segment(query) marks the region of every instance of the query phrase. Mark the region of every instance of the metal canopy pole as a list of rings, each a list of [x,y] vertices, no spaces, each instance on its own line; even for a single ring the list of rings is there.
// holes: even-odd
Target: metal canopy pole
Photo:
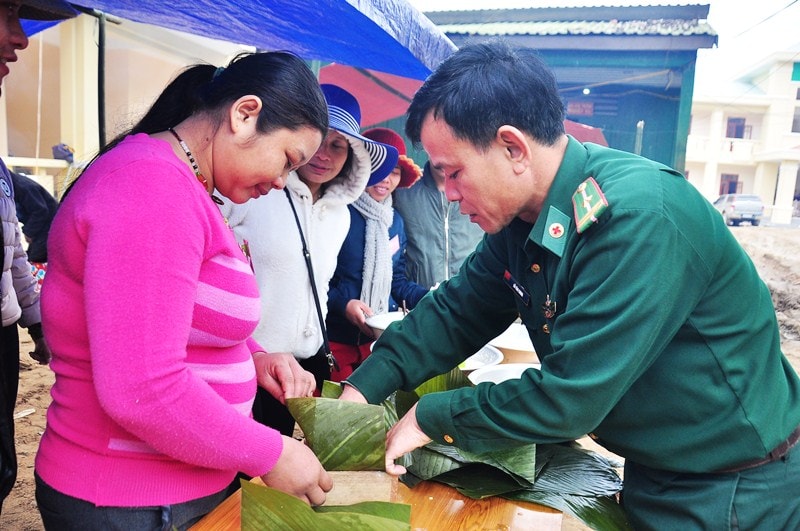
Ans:
[[[98,92],[98,120],[99,144],[100,148],[106,145],[105,95],[105,58],[106,22],[111,22],[117,24],[122,24],[122,19],[98,10],[74,5],[77,10],[94,17],[98,19],[98,70],[97,74]]]

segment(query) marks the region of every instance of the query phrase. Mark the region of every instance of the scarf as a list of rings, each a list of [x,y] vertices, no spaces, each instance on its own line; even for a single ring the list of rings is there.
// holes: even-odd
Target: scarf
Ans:
[[[391,291],[392,273],[392,258],[389,245],[389,228],[393,220],[394,213],[390,196],[380,203],[374,200],[367,192],[363,192],[359,198],[353,203],[354,208],[363,215],[366,222],[365,233],[364,262],[362,276],[361,301],[369,305],[375,314],[380,314],[388,312],[389,299]]]

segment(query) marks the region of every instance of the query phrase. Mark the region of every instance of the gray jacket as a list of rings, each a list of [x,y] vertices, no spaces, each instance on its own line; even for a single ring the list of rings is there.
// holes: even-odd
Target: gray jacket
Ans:
[[[430,172],[430,166],[426,162],[423,175],[419,182],[409,188],[397,189],[394,193],[393,207],[402,215],[408,240],[406,263],[406,272],[409,279],[427,288],[451,277],[458,271],[463,261],[473,250],[484,234],[481,228],[459,212],[459,204],[447,202],[444,193],[439,191]]]
[[[3,247],[2,272],[0,276],[0,314],[2,318],[2,326],[9,326],[18,321],[21,326],[25,327],[41,322],[39,306],[39,292],[37,280],[32,274],[26,253],[21,244],[22,237],[16,214],[12,179],[5,165],[0,160],[0,223],[2,223]]]

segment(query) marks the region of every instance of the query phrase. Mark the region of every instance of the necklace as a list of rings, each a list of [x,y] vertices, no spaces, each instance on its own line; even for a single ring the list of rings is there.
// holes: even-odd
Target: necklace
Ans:
[[[185,142],[171,126],[168,130],[176,139],[186,155],[194,172],[196,179],[202,184],[207,191],[208,188],[208,182],[205,176],[201,173],[198,165],[188,146]],[[209,192],[213,201],[219,205],[223,204],[222,200]]]

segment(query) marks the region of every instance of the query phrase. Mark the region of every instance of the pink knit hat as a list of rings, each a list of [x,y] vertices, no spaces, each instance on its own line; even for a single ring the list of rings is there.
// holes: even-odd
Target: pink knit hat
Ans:
[[[407,188],[413,185],[422,175],[422,170],[411,158],[406,155],[407,151],[405,143],[403,139],[399,134],[392,130],[387,128],[373,128],[362,133],[362,135],[372,140],[395,147],[399,153],[398,164],[401,170],[401,178],[397,188]]]

